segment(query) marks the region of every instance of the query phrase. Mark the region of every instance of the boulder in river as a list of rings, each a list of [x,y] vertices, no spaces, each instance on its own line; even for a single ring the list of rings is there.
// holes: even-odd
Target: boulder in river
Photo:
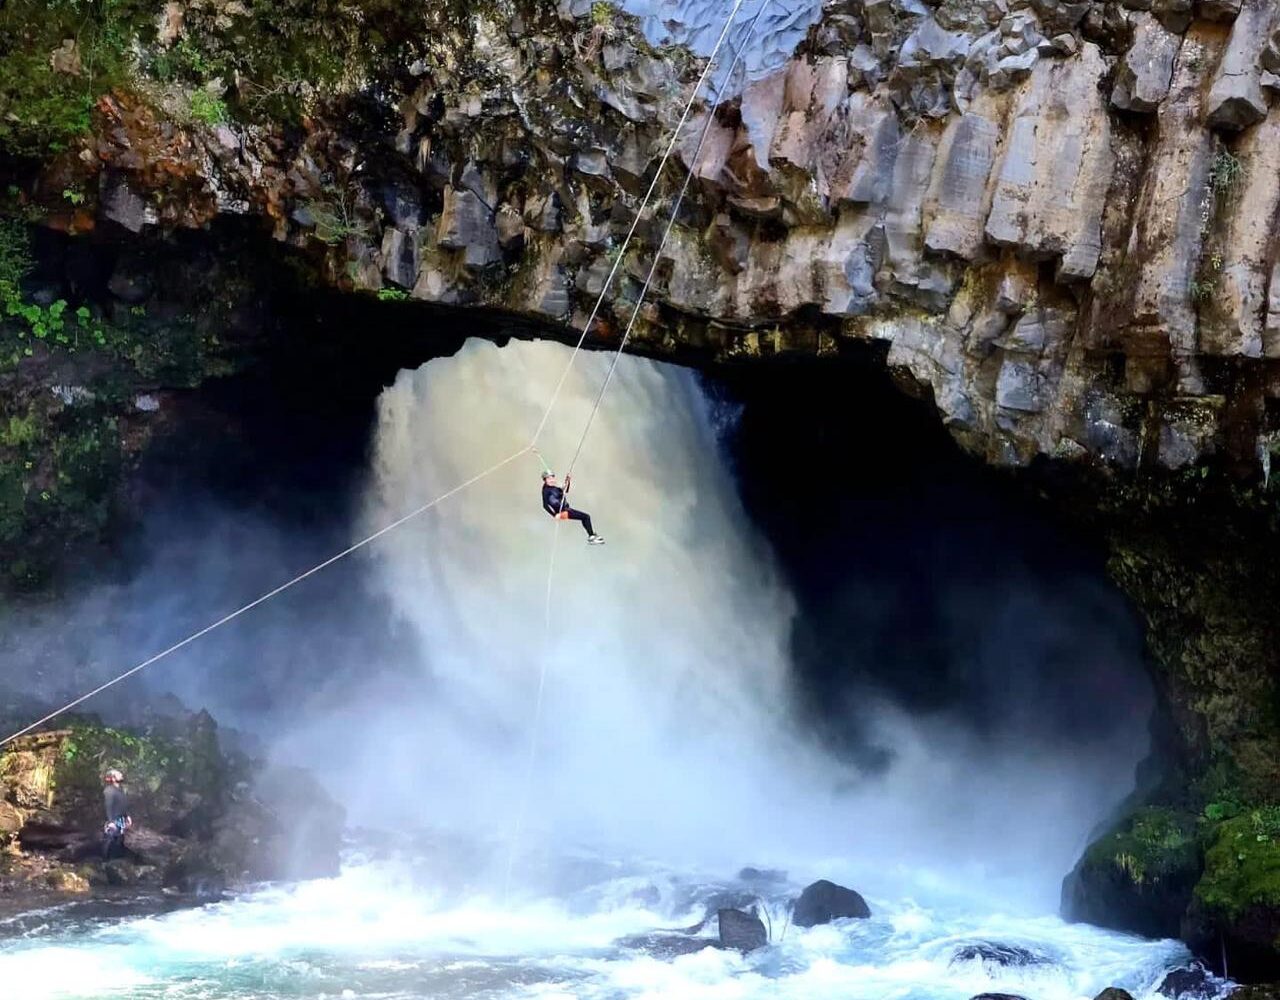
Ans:
[[[1106,989],[1095,998],[1095,1000],[1134,1000],[1131,994],[1122,989],[1113,987]]]
[[[1023,996],[1000,993],[984,993],[973,997],[970,1000],[1027,1000]]]
[[[737,950],[744,954],[768,945],[768,936],[763,922],[756,915],[733,909],[719,909],[718,915],[720,943],[722,947]]]
[[[995,942],[973,942],[958,947],[952,959],[952,963],[978,961],[1008,967],[1024,967],[1047,964],[1051,961],[1045,956],[1021,946]]]
[[[828,923],[833,920],[845,918],[865,919],[871,917],[871,911],[862,896],[857,892],[824,879],[813,883],[804,889],[795,904],[793,920],[797,926],[806,928]]]
[[[1215,977],[1199,962],[1192,965],[1172,970],[1165,977],[1158,988],[1159,994],[1172,1000],[1212,1000],[1219,995],[1222,982]]]
[[[786,872],[779,869],[763,869],[749,866],[741,869],[738,874],[738,880],[754,884],[764,883],[769,884],[784,882],[786,878]]]

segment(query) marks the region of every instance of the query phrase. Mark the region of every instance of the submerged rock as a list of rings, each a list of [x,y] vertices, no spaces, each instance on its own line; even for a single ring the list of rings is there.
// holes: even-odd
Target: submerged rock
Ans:
[[[763,922],[755,915],[734,909],[719,909],[718,914],[720,945],[725,948],[734,949],[746,953],[768,945],[768,935]]]
[[[871,916],[871,910],[861,895],[854,891],[826,880],[819,880],[804,889],[795,904],[793,919],[798,927],[811,927],[829,923],[833,920],[846,918],[865,919]]]
[[[984,993],[972,997],[971,1000],[1027,1000],[1027,998],[1018,995],[999,993]]]
[[[737,877],[741,881],[752,883],[780,883],[786,880],[786,872],[778,869],[760,869],[748,866],[740,870]]]
[[[1047,957],[1020,946],[990,942],[977,942],[958,947],[952,959],[952,963],[978,961],[1008,967],[1025,967],[1046,964],[1050,961]]]
[[[1095,1000],[1134,1000],[1131,994],[1122,989],[1113,987],[1105,990],[1096,997]]]
[[[683,934],[658,933],[635,935],[620,939],[617,943],[620,947],[641,951],[653,957],[666,960],[698,952],[710,948],[721,947],[720,942],[714,939]]]

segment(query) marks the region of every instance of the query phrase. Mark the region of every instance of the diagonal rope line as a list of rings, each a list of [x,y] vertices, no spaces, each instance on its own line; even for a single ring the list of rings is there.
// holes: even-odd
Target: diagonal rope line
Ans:
[[[623,262],[627,250],[639,226],[641,220],[661,180],[668,162],[678,143],[679,137],[691,114],[697,100],[714,67],[718,55],[745,0],[737,0],[699,78],[696,83],[660,161],[659,165],[589,316],[555,387],[550,400],[537,426],[530,445],[536,446],[560,395],[569,374],[597,317],[610,288]],[[761,11],[772,0],[766,0]]]
[[[638,316],[654,278],[700,160],[704,147],[723,97],[723,88],[717,91],[716,99],[706,118],[687,172],[658,246],[654,253],[644,284],[633,308],[622,338],[615,352],[603,383],[600,388],[566,472],[566,476],[570,475],[583,449],[592,425],[614,376],[620,359],[626,347]],[[760,19],[773,0],[763,0],[737,49],[725,79],[726,85],[730,82]]]
[[[482,472],[459,484],[352,545],[149,658],[27,726],[0,740],[1,747],[63,714],[230,622],[355,552],[510,464],[530,451],[530,446],[525,446]]]

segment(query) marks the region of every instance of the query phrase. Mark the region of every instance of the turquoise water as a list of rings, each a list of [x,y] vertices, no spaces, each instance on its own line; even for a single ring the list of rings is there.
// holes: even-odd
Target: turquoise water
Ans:
[[[443,859],[399,855],[378,860],[352,856],[338,878],[260,890],[212,905],[151,916],[76,918],[73,912],[51,911],[0,946],[0,982],[21,987],[8,995],[82,1000],[101,997],[231,1000],[301,998],[788,998],[841,997],[857,1000],[964,1000],[984,990],[1022,994],[1036,1000],[1090,1000],[1106,986],[1118,985],[1147,1000],[1168,971],[1190,958],[1179,942],[1146,940],[1040,916],[992,912],[954,895],[914,885],[912,895],[894,899],[870,897],[873,919],[805,930],[789,926],[785,904],[797,887],[779,882],[760,891],[776,944],[747,956],[712,949],[667,960],[618,943],[621,937],[695,923],[703,915],[707,898],[717,891],[744,891],[743,883],[634,863],[626,866],[582,857],[560,862],[533,889],[488,894]],[[954,958],[959,947],[979,941],[1029,948],[1043,961],[1020,970]]]

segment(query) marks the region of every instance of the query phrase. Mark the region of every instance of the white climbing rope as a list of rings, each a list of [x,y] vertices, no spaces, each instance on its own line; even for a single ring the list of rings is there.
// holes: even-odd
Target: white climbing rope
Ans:
[[[654,278],[701,157],[703,149],[721,103],[724,87],[718,89],[716,98],[706,117],[700,136],[660,242],[653,255],[650,267],[639,295],[634,305],[622,338],[613,355],[611,363],[585,424],[577,446],[566,471],[566,478],[571,474],[582,451],[594,420],[600,408],[631,334]],[[725,80],[726,87],[731,80],[736,69],[761,17],[774,0],[763,0],[735,53]],[[721,39],[722,43],[741,3],[735,7]]]
[[[480,473],[461,483],[318,564],[208,625],[32,723],[0,740],[1,747],[32,731],[212,632],[401,526],[527,454],[531,449],[525,446]]]
[[[536,428],[530,446],[536,446],[570,372],[597,317],[610,288],[625,258],[626,253],[678,143],[679,137],[713,69],[719,53],[745,0],[736,0],[720,35],[672,133],[671,138],[660,160],[659,165],[603,285],[595,303],[555,387],[550,400]],[[764,0],[761,11],[773,1]]]

